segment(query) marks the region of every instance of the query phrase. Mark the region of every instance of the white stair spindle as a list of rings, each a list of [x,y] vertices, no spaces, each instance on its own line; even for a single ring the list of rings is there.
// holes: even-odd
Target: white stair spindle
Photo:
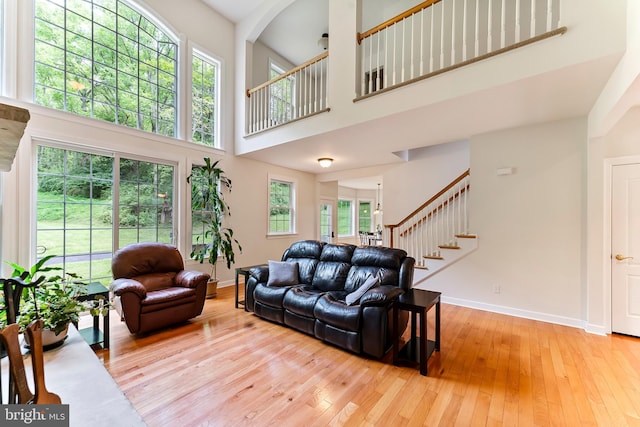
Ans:
[[[515,43],[519,43],[521,39],[521,0],[515,0],[515,9],[516,7],[515,16]]]
[[[393,54],[392,56],[393,60],[393,64],[392,66],[393,70],[392,81],[392,85],[395,85],[397,81],[396,71],[397,71],[396,53],[397,51],[397,23],[393,25]]]
[[[531,18],[530,27],[531,25],[530,32],[530,37],[533,37],[532,38],[536,36],[536,21],[537,23],[536,17],[537,9],[536,11],[537,1],[539,0],[531,0]]]
[[[463,62],[467,60],[467,53],[468,31],[468,24],[467,20],[468,8],[468,0],[463,0],[463,20],[462,27],[463,25],[462,32],[462,60]]]
[[[553,0],[547,0],[546,22],[546,31],[550,31],[554,29],[553,22]]]
[[[480,4],[480,0],[476,0],[475,15],[475,37],[474,54],[476,57],[480,55]]]
[[[411,15],[411,16],[410,31],[411,29],[410,38],[410,54],[409,52],[410,60],[410,71],[409,75],[412,80],[414,76],[415,62],[414,63],[415,57],[414,45],[415,37],[415,18],[416,14]]]
[[[401,58],[401,82],[405,82],[405,50],[406,42],[405,44],[406,34],[406,18],[402,20],[402,42],[401,47],[402,45]]]
[[[444,38],[445,32],[444,30],[445,26],[445,13],[444,2],[440,2],[441,8],[441,14],[440,49],[440,64],[439,69],[440,69],[444,68],[445,48],[445,42]]]
[[[419,71],[420,75],[424,75],[424,36],[425,38],[424,31],[424,16],[426,9],[422,9],[420,12],[420,21],[421,19],[420,26],[420,67]]]
[[[488,7],[488,15],[487,19],[488,23],[487,32],[487,53],[489,53],[493,51],[493,0],[489,0]]]
[[[504,48],[506,45],[506,0],[502,0],[501,9],[501,41],[500,48]]]
[[[435,6],[430,7],[430,23],[431,21],[430,28],[430,54],[429,73],[433,72],[434,70],[434,36],[435,38],[434,22]]]

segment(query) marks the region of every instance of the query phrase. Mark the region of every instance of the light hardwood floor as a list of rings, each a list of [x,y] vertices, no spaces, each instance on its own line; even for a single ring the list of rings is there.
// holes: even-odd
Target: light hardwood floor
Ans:
[[[429,360],[429,377],[420,376],[417,369],[391,366],[388,356],[383,361],[371,360],[351,354],[293,330],[262,320],[243,310],[234,308],[232,287],[220,289],[216,299],[207,300],[203,314],[190,323],[139,338],[131,336],[122,322],[112,316],[111,350],[97,352],[108,370],[149,426],[196,426],[275,425],[279,426],[370,425],[440,425],[633,426],[640,425],[640,339],[618,336],[595,336],[578,329],[442,304],[442,350]]]

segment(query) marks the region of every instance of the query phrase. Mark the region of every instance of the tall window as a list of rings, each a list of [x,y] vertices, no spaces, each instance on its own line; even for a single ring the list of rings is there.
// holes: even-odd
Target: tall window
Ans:
[[[295,232],[295,186],[294,182],[275,179],[270,179],[269,204],[269,234],[286,234]]]
[[[351,200],[340,199],[337,206],[338,208],[337,220],[338,222],[338,236],[354,236],[354,231],[353,227],[354,223],[354,216],[353,201]]]
[[[219,73],[220,63],[194,50],[192,62],[192,140],[195,142],[215,147],[220,147],[218,135],[218,119],[219,115],[218,102]]]
[[[372,232],[372,224],[371,217],[372,219],[371,202],[369,201],[359,201],[358,208],[358,221],[359,225],[358,230],[360,232]]]
[[[86,281],[100,281],[107,286],[111,280],[111,253],[115,249],[114,236],[119,240],[119,247],[139,241],[158,241],[171,243],[173,235],[172,205],[173,197],[173,167],[165,165],[114,157],[43,146],[39,146],[37,158],[37,221],[36,232],[37,258],[49,255],[57,255],[49,264],[62,266],[65,271],[79,274]],[[119,210],[114,208],[114,194],[118,194],[120,202]]]
[[[37,104],[167,136],[176,136],[177,120],[176,97],[177,77],[177,55],[178,49],[175,38],[164,31],[149,18],[144,16],[121,0],[84,1],[76,0],[36,0],[35,31],[34,97]]]
[[[118,231],[120,247],[133,243],[145,241],[173,243],[173,208],[174,166],[166,165],[129,159],[121,159],[119,166],[119,224]]]
[[[295,115],[294,95],[295,87],[295,78],[292,74],[279,80],[270,86],[270,118],[273,124],[277,124],[284,123],[293,119]],[[270,64],[270,79],[275,78],[285,73],[285,71],[272,62]]]

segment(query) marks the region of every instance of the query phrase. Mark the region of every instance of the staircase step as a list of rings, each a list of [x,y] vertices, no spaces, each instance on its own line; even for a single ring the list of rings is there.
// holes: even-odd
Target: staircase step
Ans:
[[[445,259],[441,256],[429,255],[424,255],[423,258],[425,259],[429,259],[442,260]]]
[[[423,270],[427,270],[429,269],[425,266],[417,265],[414,266],[415,269]]]
[[[466,234],[459,234],[455,235],[456,238],[471,239],[476,239],[477,237],[476,235]]]
[[[460,246],[454,245],[439,245],[439,248],[442,249],[451,249],[456,250],[460,249]]]

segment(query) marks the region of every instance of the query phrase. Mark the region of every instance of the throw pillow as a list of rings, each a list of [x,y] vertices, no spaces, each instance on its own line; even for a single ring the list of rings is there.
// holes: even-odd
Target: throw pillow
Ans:
[[[345,297],[345,301],[347,305],[353,305],[360,301],[360,298],[370,289],[379,285],[379,279],[373,276],[369,276],[365,282],[357,289],[349,294]]]
[[[269,277],[267,282],[267,286],[280,286],[295,285],[299,284],[298,265],[296,262],[281,262],[268,260],[269,273]]]

